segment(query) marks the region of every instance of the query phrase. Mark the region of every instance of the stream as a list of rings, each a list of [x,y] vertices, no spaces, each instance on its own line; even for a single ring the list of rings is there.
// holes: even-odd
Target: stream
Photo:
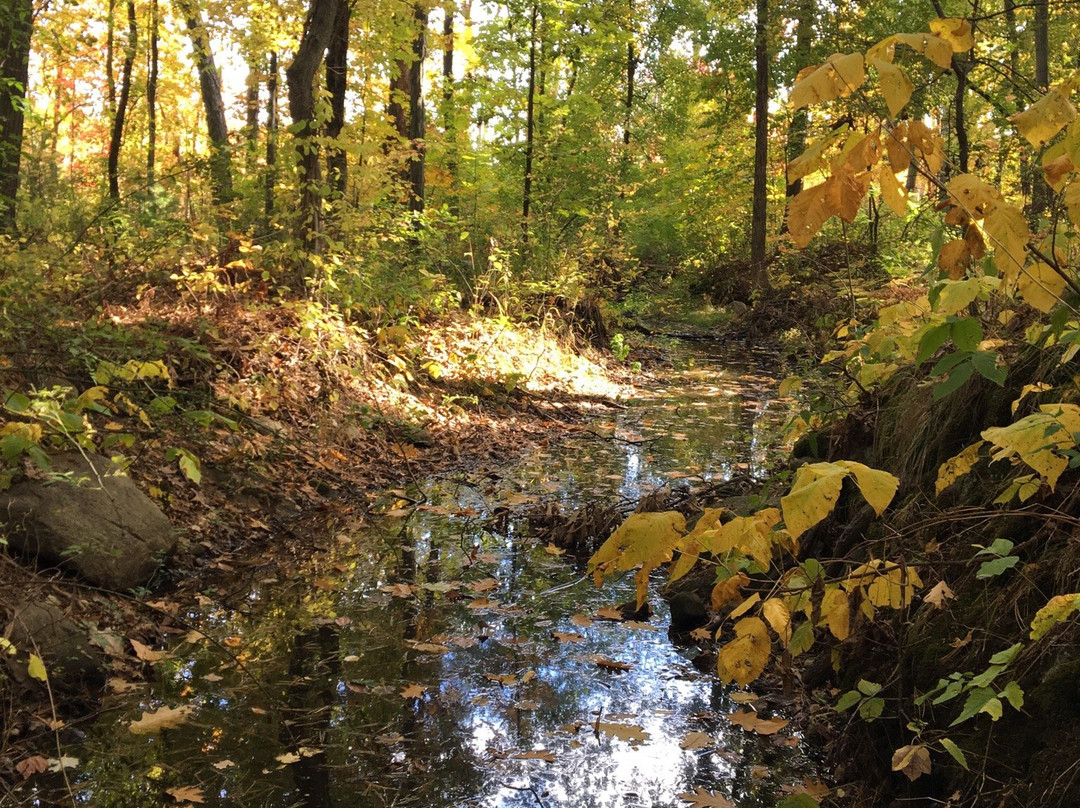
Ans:
[[[691,664],[698,650],[669,640],[666,605],[653,596],[654,615],[637,620],[614,619],[611,607],[633,599],[632,576],[596,589],[580,561],[531,536],[523,514],[545,508],[568,512],[597,499],[630,502],[661,486],[683,486],[763,471],[788,412],[776,399],[777,361],[746,346],[684,343],[673,350],[673,367],[657,385],[568,440],[503,467],[482,469],[389,493],[374,515],[340,531],[326,549],[310,558],[237,570],[235,591],[208,593],[201,608],[178,615],[189,630],[154,664],[155,680],[149,686],[112,683],[102,716],[66,754],[77,760],[66,773],[78,805],[131,808],[170,805],[297,807],[549,808],[673,808],[677,806],[773,806],[815,772],[796,732],[757,735],[732,724],[726,717],[753,699]],[[29,804],[53,805],[43,789]]]

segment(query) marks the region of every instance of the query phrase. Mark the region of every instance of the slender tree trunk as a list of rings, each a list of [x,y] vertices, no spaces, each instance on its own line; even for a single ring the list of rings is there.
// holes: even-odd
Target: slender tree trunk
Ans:
[[[0,233],[12,234],[16,232],[16,199],[19,188],[29,56],[32,32],[33,10],[31,0],[16,0],[6,5],[0,17]]]
[[[314,80],[330,42],[337,13],[339,0],[310,0],[302,38],[294,58],[286,69],[290,114],[292,118],[299,158],[299,179],[301,191],[297,238],[309,254],[320,254],[323,249],[321,167],[318,146],[314,139],[316,128]]]
[[[264,229],[268,230],[274,213],[274,194],[277,180],[278,88],[278,67],[277,52],[270,54],[267,75],[267,136],[265,157],[266,161],[266,169],[264,195]]]
[[[128,22],[128,34],[121,71],[121,85],[112,128],[108,154],[108,176],[109,196],[115,203],[120,200],[119,178],[119,159],[125,121],[130,95],[131,81],[137,42],[137,27],[134,0],[127,1]]]
[[[410,210],[417,212],[423,212],[425,205],[426,119],[423,95],[423,67],[426,56],[427,44],[426,36],[428,16],[426,7],[420,2],[413,4],[415,31],[413,43],[413,60],[410,66],[409,123],[408,135],[412,153],[409,162]]]
[[[625,69],[626,81],[624,101],[623,142],[624,146],[629,146],[631,139],[631,128],[633,108],[635,97],[635,86],[636,72],[640,62],[632,33],[626,48],[626,62]],[[634,6],[631,0],[630,5],[630,14],[632,19]],[[624,160],[628,158],[624,154]]]
[[[529,239],[529,222],[532,199],[533,167],[535,128],[536,60],[536,34],[539,10],[538,4],[534,2],[531,8],[527,87],[525,164],[522,203],[522,236],[523,244],[527,244]]]
[[[243,128],[243,135],[249,157],[253,157],[258,143],[259,125],[259,115],[260,107],[259,100],[262,78],[260,69],[249,60],[248,71],[245,81],[245,124]]]
[[[225,114],[220,75],[217,70],[207,34],[201,20],[201,13],[193,0],[178,0],[178,7],[185,18],[199,75],[200,88],[207,124],[207,132],[211,147],[210,172],[213,200],[218,206],[232,200],[232,183],[231,160],[228,142],[228,130]]]
[[[157,117],[156,101],[159,67],[159,5],[158,0],[150,0],[149,67],[146,90],[147,100],[148,129],[147,166],[147,183],[148,189],[155,184]]]
[[[1050,85],[1049,66],[1049,0],[1034,0],[1034,22],[1033,26],[1034,46],[1034,83],[1043,94],[1048,91]],[[1051,207],[1053,200],[1053,191],[1046,182],[1044,173],[1036,168],[1042,164],[1042,156],[1045,149],[1041,149],[1031,171],[1031,202],[1029,208],[1029,218],[1033,226],[1037,229],[1039,220]]]
[[[769,82],[768,72],[769,60],[767,44],[768,0],[757,0],[756,10],[757,14],[755,33],[756,92],[755,97],[755,147],[753,200],[751,226],[751,285],[758,290],[767,289],[770,285],[768,274],[766,245],[767,215],[768,112]]]
[[[331,142],[327,147],[327,171],[332,187],[338,197],[343,197],[346,191],[348,178],[347,153],[334,142],[341,134],[345,121],[345,106],[347,86],[347,62],[349,42],[349,31],[352,6],[351,0],[340,0],[326,59],[326,86],[330,96],[331,117],[326,126],[326,135]]]
[[[106,73],[106,94],[109,116],[115,115],[116,107],[115,52],[115,0],[109,0],[107,8],[106,57],[105,69]]]
[[[451,212],[456,214],[458,210],[456,187],[458,164],[457,165],[456,118],[454,108],[454,13],[452,5],[447,4],[444,10],[442,79],[442,105],[441,116],[446,147],[446,168],[449,180],[449,205]]]
[[[814,32],[816,3],[812,0],[800,0],[797,8],[796,37],[794,53],[795,57],[795,69],[800,70],[810,65]],[[805,151],[808,128],[808,109],[803,107],[793,113],[788,129],[786,147],[786,156],[789,164]],[[800,178],[786,182],[785,197],[791,199],[802,191],[804,181]]]

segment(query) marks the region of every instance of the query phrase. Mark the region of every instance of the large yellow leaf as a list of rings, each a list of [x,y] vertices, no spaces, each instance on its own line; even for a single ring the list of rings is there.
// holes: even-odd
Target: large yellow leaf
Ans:
[[[871,468],[863,464],[852,461],[837,461],[836,465],[850,472],[854,477],[861,493],[879,517],[889,505],[894,497],[900,481],[892,474],[884,471]]]
[[[911,782],[924,774],[929,774],[931,770],[931,762],[928,749],[922,744],[905,746],[895,751],[892,758],[891,765],[892,770],[903,773]]]
[[[683,539],[685,531],[685,518],[678,512],[671,511],[659,513],[643,513],[631,514],[604,543],[589,560],[588,571],[592,573],[596,585],[600,586],[605,575],[641,567],[636,579],[638,586],[638,608],[644,603],[649,571],[671,559],[673,548]]]
[[[828,163],[824,156],[824,152],[837,143],[845,136],[849,126],[845,124],[822,138],[815,141],[798,157],[787,164],[787,181],[791,183],[825,167]]]
[[[763,671],[770,656],[770,641],[766,625],[759,617],[747,617],[738,621],[734,627],[736,638],[719,649],[717,666],[718,676],[725,682],[733,681],[743,686],[748,685],[758,678]]]
[[[699,540],[702,535],[717,528],[721,523],[721,518],[725,511],[725,508],[706,508],[704,512],[698,519],[694,527],[673,549],[679,553],[678,557],[669,574],[669,582],[674,582],[687,574],[697,562],[700,552],[704,549]]]
[[[789,643],[792,633],[791,616],[787,606],[780,598],[768,598],[762,605],[762,613],[765,619],[784,644]]]
[[[850,606],[847,593],[838,587],[830,586],[826,590],[822,598],[820,609],[821,616],[819,623],[827,626],[835,638],[842,641],[848,637],[850,629]]]
[[[1072,404],[1049,404],[1040,407],[1040,411],[1004,427],[993,427],[983,431],[981,436],[999,450],[993,454],[993,461],[1015,457],[1038,473],[1052,489],[1068,464],[1068,459],[1059,452],[1076,448],[1075,434],[1080,431],[1080,407]]]
[[[733,550],[737,550],[753,558],[762,569],[768,570],[773,552],[771,529],[781,520],[777,509],[766,509],[747,517],[737,517],[713,531],[704,532],[699,540],[706,549],[717,555],[723,555]]]
[[[1022,211],[1013,205],[1000,202],[986,217],[983,223],[983,230],[995,250],[994,261],[1002,278],[1006,289],[1012,289],[1018,279],[1026,261],[1026,246],[1030,237],[1027,222]]]
[[[847,470],[835,464],[823,462],[803,465],[797,470],[794,482],[788,494],[780,499],[783,512],[785,525],[792,536],[797,537],[824,519],[834,509],[842,487],[843,480],[848,474]]]
[[[1073,179],[1066,188],[1064,196],[1064,200],[1070,219],[1075,227],[1080,228],[1080,179]]]
[[[866,588],[867,597],[872,606],[888,606],[894,609],[899,609],[908,605],[913,601],[915,589],[923,585],[915,569],[902,567],[892,562],[888,562],[883,566],[882,573],[874,579]]]
[[[1060,297],[1066,286],[1065,278],[1048,264],[1041,262],[1037,262],[1026,267],[1018,279],[1018,291],[1025,301],[1035,308],[1045,313],[1050,312],[1054,305],[1060,301]]]
[[[903,120],[887,133],[885,140],[885,148],[889,163],[894,173],[904,172],[908,170],[912,157],[911,150],[907,144],[908,122]]]
[[[924,33],[914,33],[910,34],[895,34],[896,41],[901,42],[921,54],[944,70],[950,69],[951,65],[953,47],[948,41],[936,35]]]
[[[1012,115],[1010,119],[1025,138],[1036,148],[1040,148],[1044,145],[1077,116],[1076,110],[1063,90],[1058,86],[1047,92],[1044,96],[1024,111]]]
[[[1001,193],[997,188],[973,174],[960,174],[949,181],[947,188],[951,200],[973,219],[981,219],[993,210],[1001,198]]]
[[[1080,609],[1080,593],[1055,595],[1045,606],[1039,609],[1032,621],[1030,636],[1031,640],[1039,640],[1055,625],[1067,619],[1074,613]]]
[[[937,36],[947,41],[955,52],[963,52],[971,49],[974,45],[973,35],[971,25],[965,18],[938,18],[930,21],[929,28]]]
[[[907,212],[907,190],[896,178],[892,164],[888,162],[881,165],[878,170],[878,179],[882,197],[888,207],[898,216],[904,217]]]
[[[972,259],[970,248],[964,239],[953,239],[944,244],[939,254],[937,264],[939,269],[948,274],[950,280],[959,280],[964,277]]]
[[[828,182],[802,190],[792,201],[789,207],[787,224],[794,243],[800,248],[805,248],[819,231],[826,221],[838,211],[828,207]]]
[[[872,176],[870,172],[857,170],[847,163],[834,173],[825,184],[826,188],[826,208],[835,210],[843,220],[850,223],[856,218],[861,208],[861,204],[869,189]]]
[[[1043,168],[1047,184],[1056,192],[1060,193],[1066,182],[1077,168],[1071,156],[1067,154],[1062,154],[1049,161],[1044,159]]]
[[[720,608],[728,602],[740,596],[740,590],[750,582],[749,576],[742,572],[717,583],[711,593],[711,604],[713,612],[719,612]]]
[[[794,84],[789,96],[789,102],[794,109],[829,101],[846,96],[863,84],[865,80],[864,60],[861,52],[850,54],[834,54],[823,64],[815,68],[804,70]]]
[[[980,448],[984,445],[984,441],[980,441],[967,447],[960,453],[944,462],[939,468],[936,484],[936,493],[939,494],[954,483],[958,479],[968,473],[978,461]]]
[[[874,67],[879,77],[879,86],[885,98],[891,116],[895,117],[907,104],[915,88],[904,71],[899,67],[889,61],[878,58],[868,57],[869,64]]]
[[[932,174],[937,175],[940,171],[945,160],[944,142],[939,134],[920,120],[909,120],[907,141],[916,158],[925,161],[927,170]]]

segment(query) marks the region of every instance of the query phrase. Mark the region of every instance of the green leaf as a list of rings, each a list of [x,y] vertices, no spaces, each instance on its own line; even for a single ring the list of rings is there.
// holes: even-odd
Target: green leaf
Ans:
[[[1016,681],[1010,681],[1000,692],[999,696],[1006,699],[1014,709],[1019,710],[1023,707],[1024,701],[1024,693],[1022,689]]]
[[[7,395],[4,404],[5,408],[14,413],[25,413],[30,407],[31,402],[28,396],[24,394],[16,392],[12,392]]]
[[[1003,666],[1011,664],[1019,654],[1023,647],[1023,643],[1016,643],[1008,648],[993,655],[989,661],[991,665],[1001,665]]]
[[[48,678],[46,669],[42,659],[37,654],[30,653],[28,663],[28,674],[30,677],[43,682],[46,682]]]
[[[965,770],[969,770],[969,768],[966,757],[961,749],[950,739],[946,737],[940,740],[942,746]]]
[[[920,365],[927,360],[938,351],[948,338],[951,330],[951,324],[947,323],[940,323],[927,331],[920,340],[915,362]]]
[[[818,808],[819,802],[807,793],[801,793],[788,796],[776,804],[776,808]]]
[[[996,694],[991,688],[985,687],[971,689],[960,714],[949,726],[955,726],[968,720],[983,710],[986,705],[992,701],[997,701],[999,714],[1000,716],[1000,701],[996,698]]]
[[[845,693],[838,701],[834,709],[838,712],[842,712],[853,706],[861,700],[862,696],[857,690],[852,690]]]
[[[935,705],[943,703],[952,699],[959,695],[963,690],[963,682],[959,681],[953,681],[947,685],[940,695],[933,699],[931,703]]]
[[[789,642],[789,646],[792,656],[797,656],[809,650],[814,645],[814,634],[811,622],[807,621],[800,624],[795,630]]]
[[[983,330],[979,320],[973,317],[964,317],[951,323],[950,330],[951,339],[958,350],[963,351],[975,351],[983,337]]]
[[[991,665],[987,670],[971,679],[970,685],[976,687],[988,687],[1001,672],[1005,669],[1005,665]]]
[[[881,698],[874,698],[866,699],[859,707],[859,715],[866,721],[872,721],[879,717],[883,712],[885,701]]]
[[[15,433],[3,436],[0,440],[0,452],[7,463],[13,464],[19,456],[27,450],[32,445],[31,441],[22,435]]]
[[[933,400],[937,401],[948,396],[959,388],[970,379],[973,373],[973,366],[968,362],[958,366],[950,372],[947,378],[943,381],[935,385],[932,391],[932,396]]]
[[[980,550],[976,555],[990,554],[1000,557],[1005,556],[1010,554],[1015,545],[1011,540],[1002,538],[997,538],[990,546],[986,547],[979,545],[972,545],[980,548]]]
[[[987,579],[999,576],[1016,565],[1020,559],[1016,556],[1007,556],[982,563],[976,574],[976,579]]]
[[[883,685],[865,680],[860,680],[857,685],[857,690],[864,695],[869,696],[876,696],[881,690]]]
[[[972,366],[985,378],[993,382],[999,386],[1003,386],[1008,373],[1007,366],[998,366],[997,361],[998,356],[997,352],[975,351],[971,354]]]

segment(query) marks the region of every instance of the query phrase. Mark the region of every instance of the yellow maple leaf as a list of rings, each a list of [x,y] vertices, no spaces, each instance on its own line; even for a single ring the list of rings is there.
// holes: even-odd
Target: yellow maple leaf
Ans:
[[[947,273],[952,280],[959,280],[963,278],[971,262],[972,257],[970,248],[964,239],[953,239],[943,245],[938,257],[938,268]]]
[[[1075,179],[1068,184],[1065,190],[1064,200],[1070,219],[1075,227],[1080,228],[1080,179]]]
[[[1056,192],[1060,193],[1069,177],[1077,168],[1069,154],[1063,154],[1051,160],[1044,161],[1042,166],[1047,184]]]

